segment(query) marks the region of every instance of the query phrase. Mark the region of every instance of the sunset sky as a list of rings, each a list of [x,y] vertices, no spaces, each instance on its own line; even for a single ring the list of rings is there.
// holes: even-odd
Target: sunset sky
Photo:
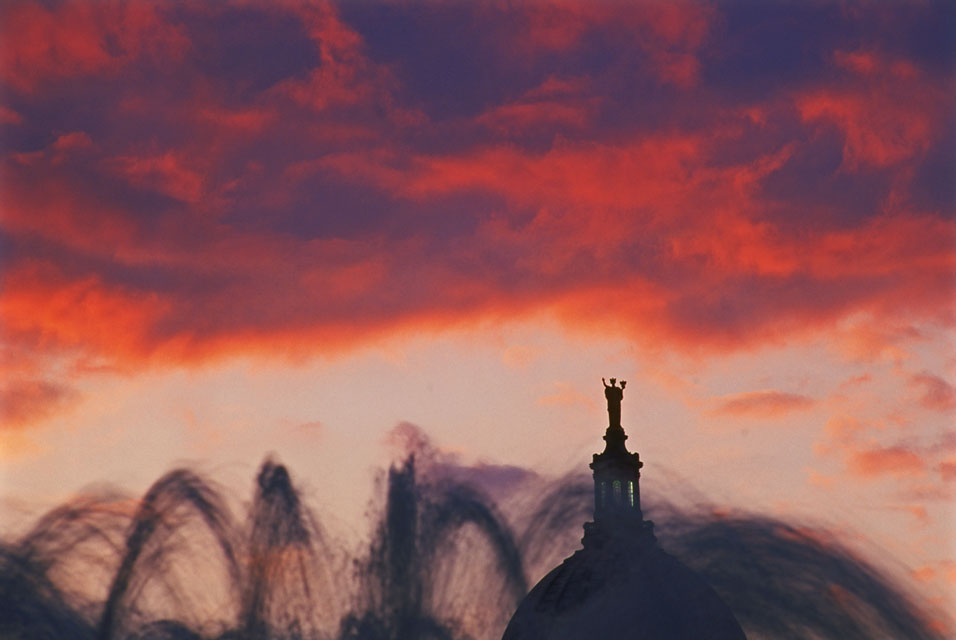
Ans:
[[[287,465],[330,525],[362,532],[376,472],[403,454],[402,441],[425,433],[442,455],[465,465],[515,465],[549,476],[585,470],[607,423],[600,377],[627,379],[622,422],[645,463],[641,487],[658,495],[692,495],[725,509],[755,511],[834,531],[855,549],[886,549],[895,559],[888,567],[932,606],[956,611],[956,304],[956,49],[956,4],[949,2],[339,2],[11,2],[0,6],[0,128],[2,132],[0,350],[0,533],[19,530],[38,514],[92,485],[112,483],[136,494],[177,463],[193,464],[246,498],[258,463],[271,451]]]

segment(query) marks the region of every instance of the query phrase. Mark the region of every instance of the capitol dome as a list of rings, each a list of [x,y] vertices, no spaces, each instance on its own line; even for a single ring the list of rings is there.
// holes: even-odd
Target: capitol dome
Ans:
[[[503,640],[574,640],[618,638],[640,640],[745,640],[745,636],[731,611],[703,579],[659,546],[653,532],[653,523],[643,519],[640,503],[639,481],[641,464],[637,453],[628,453],[624,442],[627,438],[620,424],[620,410],[625,381],[618,387],[614,378],[605,388],[610,423],[605,434],[606,450],[594,456],[591,464],[595,485],[594,521],[584,524],[583,547],[544,577],[521,602],[504,633]]]

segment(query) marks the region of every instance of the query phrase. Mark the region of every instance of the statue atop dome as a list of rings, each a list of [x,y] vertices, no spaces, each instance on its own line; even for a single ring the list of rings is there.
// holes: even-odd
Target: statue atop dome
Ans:
[[[616,378],[610,378],[610,385],[602,378],[605,390],[605,397],[607,401],[607,408],[609,416],[609,426],[621,426],[621,405],[623,398],[623,392],[627,382],[622,379],[620,387],[616,386]]]

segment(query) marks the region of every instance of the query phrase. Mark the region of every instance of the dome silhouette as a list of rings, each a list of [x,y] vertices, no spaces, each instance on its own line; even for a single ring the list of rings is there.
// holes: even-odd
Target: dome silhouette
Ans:
[[[653,523],[643,519],[640,503],[639,480],[642,464],[637,453],[628,452],[625,445],[626,436],[620,424],[620,410],[625,382],[618,387],[614,378],[605,387],[609,418],[604,452],[594,455],[591,465],[595,484],[594,521],[585,523],[581,548],[550,572],[525,596],[505,630],[502,640],[581,640],[585,638],[651,640],[745,640],[745,636],[733,614],[711,587],[698,575],[660,547],[653,532]]]

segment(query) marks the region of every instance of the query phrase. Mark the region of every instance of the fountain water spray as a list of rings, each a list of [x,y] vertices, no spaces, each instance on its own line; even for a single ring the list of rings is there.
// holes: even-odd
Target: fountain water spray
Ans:
[[[417,468],[427,452],[417,451],[385,475],[385,500],[365,553],[346,562],[347,553],[326,534],[318,518],[303,503],[286,468],[269,458],[261,465],[246,522],[240,525],[230,514],[220,491],[196,473],[182,468],[162,476],[132,509],[115,494],[71,502],[48,513],[23,538],[0,545],[0,638],[103,640],[497,640],[531,580],[573,549],[594,495],[587,478],[528,482],[535,506],[507,519],[475,486]],[[648,496],[644,509],[656,522],[660,543],[706,579],[732,609],[750,638],[938,638],[920,608],[891,579],[832,539],[794,524],[757,516],[717,516],[707,510],[689,513]],[[205,620],[185,592],[197,586],[220,592],[218,605],[207,607]],[[186,580],[173,578],[178,562],[194,569]]]

